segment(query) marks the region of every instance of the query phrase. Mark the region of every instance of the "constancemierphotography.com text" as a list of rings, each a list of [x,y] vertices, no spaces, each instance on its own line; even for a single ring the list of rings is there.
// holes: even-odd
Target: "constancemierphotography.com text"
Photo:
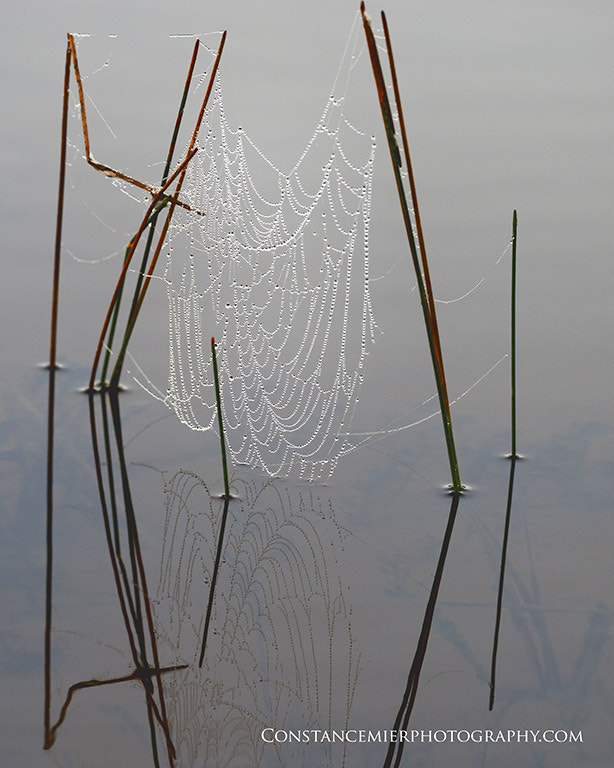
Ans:
[[[461,744],[480,743],[574,744],[583,742],[582,730],[548,729],[541,730],[523,729],[493,730],[487,729],[459,729],[369,730],[363,729],[331,730],[313,729],[295,730],[277,729],[270,727],[262,729],[261,740],[270,744],[295,743],[335,743],[339,742],[354,743],[457,743]]]

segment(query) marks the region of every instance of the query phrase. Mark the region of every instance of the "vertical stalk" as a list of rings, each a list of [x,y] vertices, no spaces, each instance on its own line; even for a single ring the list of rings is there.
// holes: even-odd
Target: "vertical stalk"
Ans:
[[[50,712],[51,702],[51,637],[53,569],[53,489],[54,443],[55,377],[56,372],[57,328],[59,301],[60,264],[66,163],[68,105],[70,82],[71,52],[68,44],[65,61],[61,138],[61,146],[56,227],[50,341],[47,448],[46,531],[46,578],[44,648],[44,746],[47,750],[52,744]]]
[[[516,433],[516,267],[517,227],[518,219],[516,210],[513,211],[512,234],[512,259],[511,282],[511,458],[517,458]]]
[[[124,286],[123,285],[123,280],[116,299],[107,339],[104,359],[99,384],[101,389],[105,389],[107,372],[110,360],[114,337],[117,324]],[[125,265],[131,257],[134,237],[126,246],[124,258]]]
[[[496,667],[501,618],[506,558],[508,544],[516,460],[518,456],[516,448],[516,293],[516,255],[517,233],[517,211],[514,209],[512,221],[511,311],[511,452],[510,456],[511,462],[501,559],[495,624],[491,665],[489,710],[493,710],[495,697]]]

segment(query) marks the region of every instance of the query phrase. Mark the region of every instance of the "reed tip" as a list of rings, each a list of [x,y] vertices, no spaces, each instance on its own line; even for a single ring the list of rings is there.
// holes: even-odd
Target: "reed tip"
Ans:
[[[214,346],[215,344],[215,340],[213,336],[211,338],[211,345]]]

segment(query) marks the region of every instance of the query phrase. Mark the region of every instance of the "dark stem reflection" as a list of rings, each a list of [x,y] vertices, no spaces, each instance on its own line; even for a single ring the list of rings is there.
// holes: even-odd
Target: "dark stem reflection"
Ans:
[[[415,654],[409,672],[406,686],[398,712],[393,725],[393,731],[407,730],[408,725],[413,708],[418,688],[420,675],[425,657],[432,623],[441,582],[460,499],[460,494],[454,493],[452,499],[448,519],[435,574],[433,581]],[[404,742],[391,742],[389,746],[383,768],[398,768],[402,758]]]
[[[155,721],[161,726],[166,744],[169,765],[174,766],[175,751],[170,735],[155,631],[135,512],[127,469],[122,437],[119,393],[118,389],[106,389],[98,393],[88,392],[92,442],[97,481],[107,544],[117,592],[131,654],[145,692],[154,764],[159,765],[158,748]],[[107,471],[106,486],[103,472],[96,416],[96,402],[99,402],[103,433],[102,443]],[[121,482],[121,508],[115,484],[114,459],[118,463]],[[123,554],[122,540],[126,541],[130,565],[130,575],[128,574]],[[149,662],[150,656],[153,660],[153,669]]]
[[[490,690],[489,703],[489,710],[493,709],[495,697],[495,689],[496,667],[503,598],[504,581],[511,514],[514,482],[517,457],[514,453],[510,458],[510,469],[507,500],[500,568],[499,584],[497,602],[491,666]]]

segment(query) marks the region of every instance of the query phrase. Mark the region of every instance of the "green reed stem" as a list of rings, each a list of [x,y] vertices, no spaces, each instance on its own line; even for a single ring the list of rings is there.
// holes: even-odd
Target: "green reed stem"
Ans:
[[[516,258],[517,236],[517,227],[518,219],[516,210],[513,211],[512,234],[512,259],[511,282],[511,455],[513,459],[517,456],[516,439],[517,435],[516,416],[516,273],[517,263]]]
[[[211,348],[214,380],[216,397],[218,421],[219,430],[224,481],[224,494],[225,498],[230,498],[225,439],[222,416],[222,408],[217,361],[214,337],[211,337]]]
[[[411,219],[409,207],[401,173],[402,162],[401,155],[396,139],[393,118],[376,42],[365,8],[364,2],[361,2],[361,12],[388,144],[407,237],[416,276],[437,389],[452,479],[452,489],[454,493],[460,493],[463,487],[461,481],[453,434],[451,417],[434,304],[420,221],[418,216],[417,223],[422,255],[423,269],[421,267]],[[400,121],[404,151],[409,172],[414,206],[417,207],[417,198],[411,165],[396,74],[387,23],[382,13],[386,40],[386,49],[390,64],[396,103]]]
[[[95,391],[95,378],[103,346],[119,293],[122,289],[127,271],[139,241],[148,223],[150,215],[161,201],[167,199],[165,191],[183,171],[194,155],[197,150],[190,152],[164,185],[154,196],[136,234],[132,240],[117,283],[104,320],[92,363],[88,391]],[[175,193],[174,202],[178,193]]]
[[[119,314],[126,274],[127,267],[133,256],[140,235],[138,232],[130,241],[126,247],[122,275],[114,305],[113,314],[108,334],[100,381],[101,388],[106,387],[106,378]],[[152,244],[157,220],[160,213],[168,204],[171,199],[167,196],[162,196],[154,205],[145,224],[149,229],[147,241],[145,247],[129,317],[134,315],[140,289]],[[168,178],[164,178],[163,185],[168,182]],[[128,333],[127,328],[123,337]]]

